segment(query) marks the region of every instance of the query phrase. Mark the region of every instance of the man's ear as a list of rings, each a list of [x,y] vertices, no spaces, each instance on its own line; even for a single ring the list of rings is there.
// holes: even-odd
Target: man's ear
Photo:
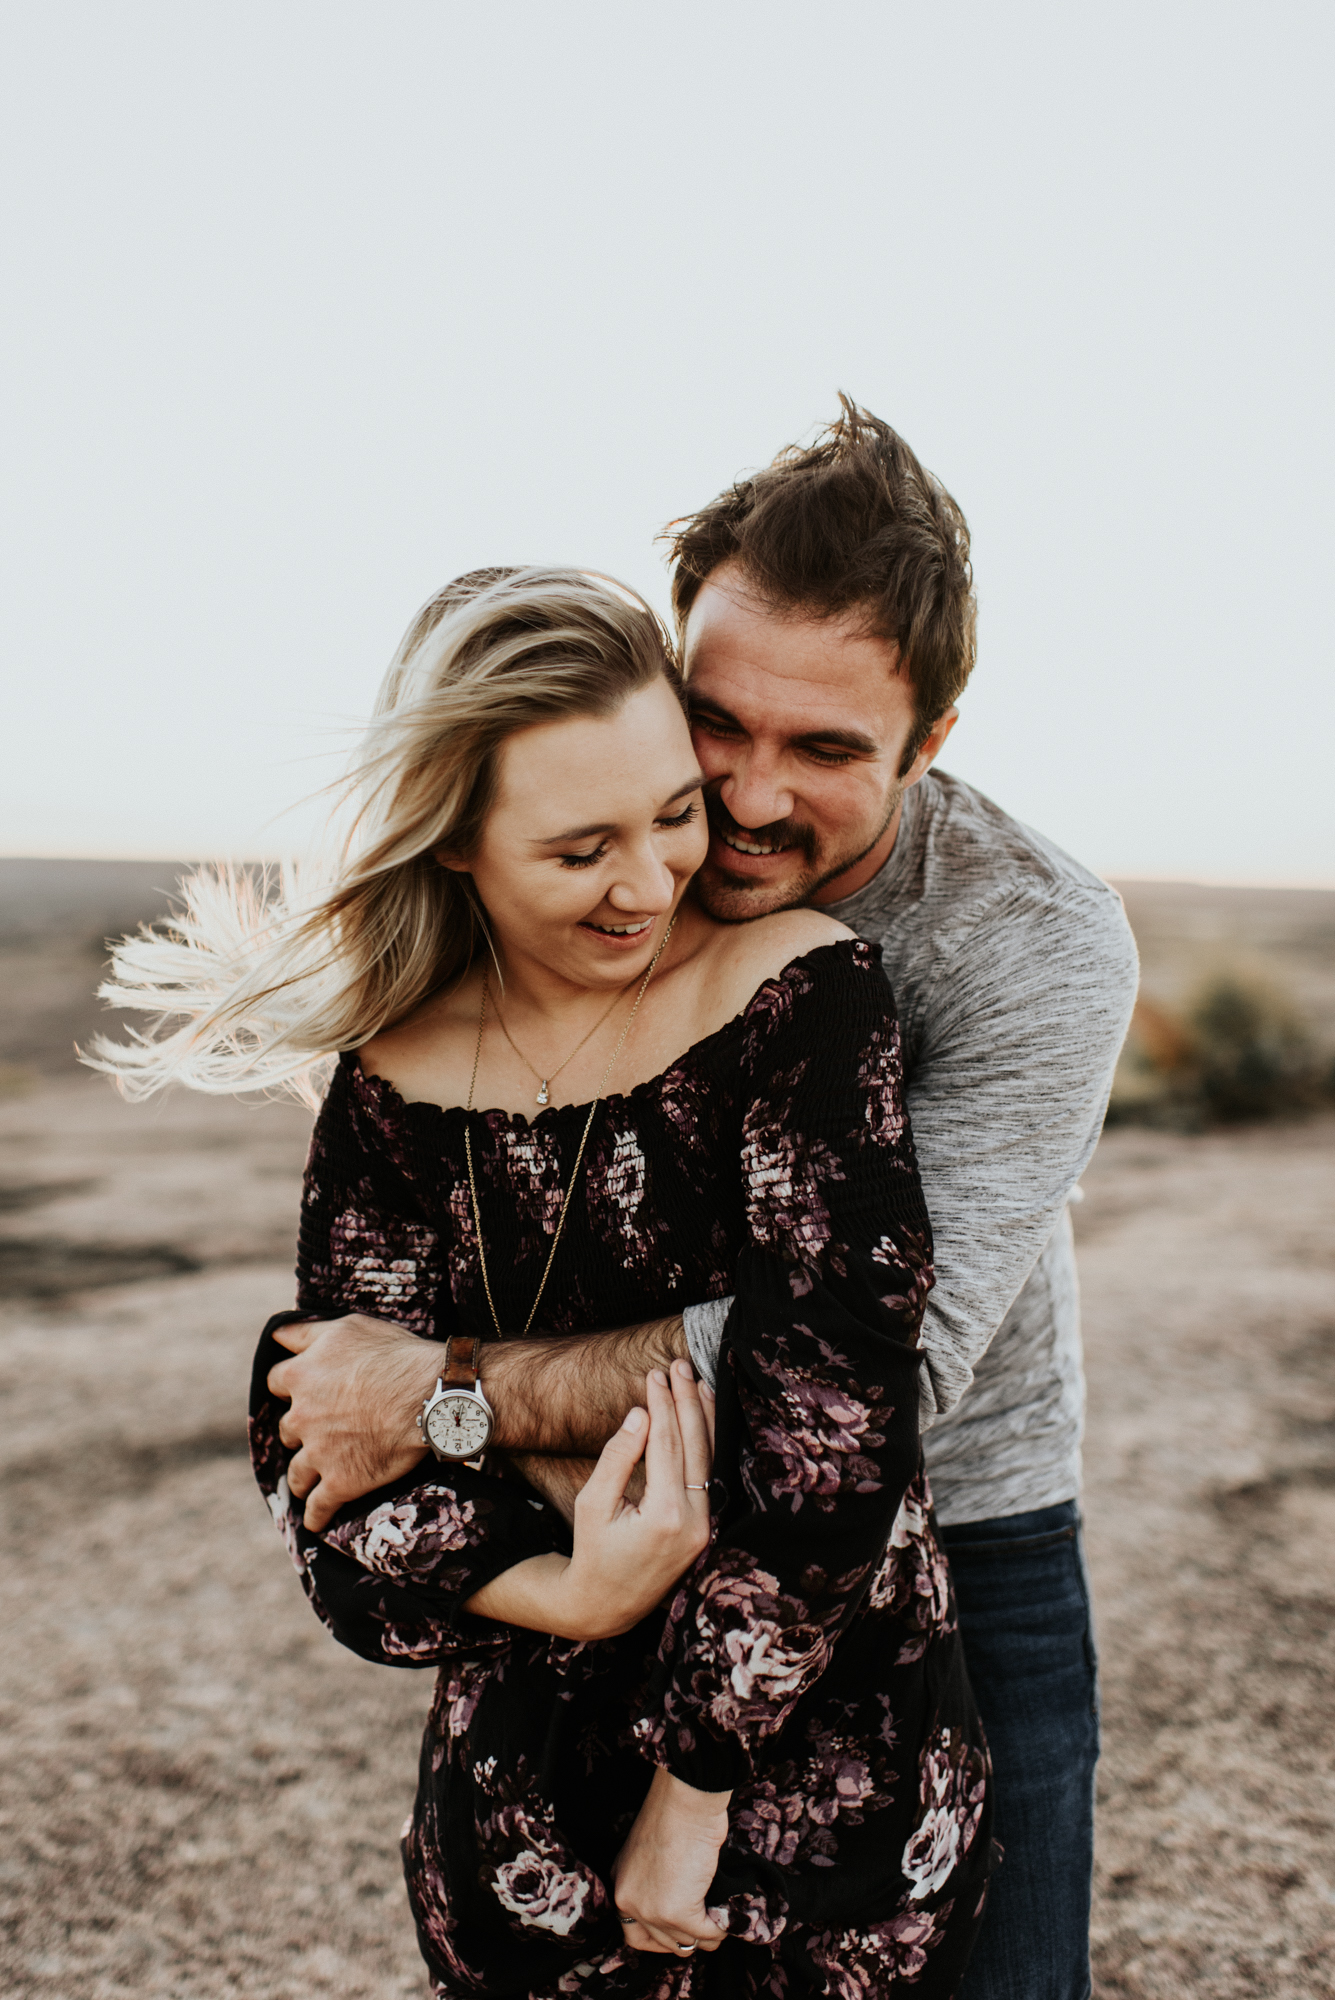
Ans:
[[[952,706],[936,721],[905,776],[903,782],[905,789],[915,785],[931,766],[941,751],[959,716],[958,707]]]

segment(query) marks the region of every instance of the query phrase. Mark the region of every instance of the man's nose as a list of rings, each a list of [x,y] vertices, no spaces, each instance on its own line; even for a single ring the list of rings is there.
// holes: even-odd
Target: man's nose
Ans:
[[[719,798],[738,825],[756,830],[790,817],[795,808],[795,795],[785,780],[778,760],[752,750],[723,782],[719,789]]]

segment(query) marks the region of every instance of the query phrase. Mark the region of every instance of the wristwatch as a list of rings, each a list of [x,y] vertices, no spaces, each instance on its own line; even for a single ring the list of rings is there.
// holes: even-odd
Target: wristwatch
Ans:
[[[447,1343],[448,1364],[417,1419],[418,1430],[438,1460],[458,1463],[479,1459],[489,1444],[494,1428],[494,1416],[483,1392],[478,1367],[481,1340],[457,1336]]]

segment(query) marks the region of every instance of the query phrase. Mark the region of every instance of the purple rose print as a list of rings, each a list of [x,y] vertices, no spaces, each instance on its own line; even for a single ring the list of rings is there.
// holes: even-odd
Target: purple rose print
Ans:
[[[774,1866],[787,1869],[799,1863],[822,1868],[836,1866],[841,1828],[861,1826],[867,1815],[884,1809],[891,1801],[899,1778],[880,1750],[825,1732],[815,1735],[808,1758],[784,1764],[774,1778],[758,1779],[736,1790],[730,1810],[731,1837]]]
[[[904,1616],[919,1634],[952,1632],[956,1629],[948,1565],[933,1531],[930,1512],[931,1498],[926,1473],[921,1470],[906,1492],[895,1521],[884,1558],[871,1583],[866,1601],[871,1608]],[[900,1656],[921,1657],[922,1645],[911,1653],[912,1639]]]
[[[552,1854],[536,1843],[494,1869],[491,1881],[498,1901],[526,1927],[566,1937],[585,1916],[586,1906],[596,1891],[597,1878],[584,1868],[564,1869]]]
[[[483,1693],[497,1670],[493,1660],[460,1659],[452,1661],[439,1675],[429,1725],[436,1740],[438,1753],[433,1752],[433,1765],[438,1768],[448,1742],[464,1739]]]
[[[539,1801],[522,1755],[512,1775],[499,1773],[494,1757],[474,1766],[474,1777],[483,1795],[493,1792],[499,1803],[477,1829],[483,1872],[497,1900],[521,1928],[565,1938],[578,1928],[593,1925],[608,1909],[609,1897],[600,1877],[568,1850],[554,1828],[550,1805]]]
[[[907,1136],[908,1122],[903,1096],[903,1075],[900,1031],[896,1022],[876,1026],[872,1032],[858,1064],[857,1077],[865,1095],[865,1137],[869,1143],[886,1148],[903,1148]]]
[[[612,1248],[623,1268],[661,1286],[672,1287],[682,1280],[682,1266],[663,1252],[672,1232],[649,1198],[649,1170],[642,1144],[631,1120],[612,1120],[597,1144],[586,1200],[592,1229]]]
[[[429,1578],[449,1556],[465,1549],[479,1537],[469,1532],[477,1511],[472,1501],[459,1502],[451,1488],[429,1483],[398,1500],[381,1503],[367,1515],[328,1529],[324,1538],[328,1544],[345,1552],[367,1569],[395,1579]]]
[[[894,1272],[900,1283],[900,1290],[882,1295],[881,1302],[888,1310],[905,1315],[915,1322],[920,1320],[935,1280],[935,1273],[926,1233],[904,1230],[899,1241],[883,1234],[871,1251],[872,1261]]]
[[[909,1892],[910,1900],[920,1901],[939,1892],[972,1844],[981,1819],[986,1791],[987,1767],[982,1753],[965,1742],[958,1731],[948,1727],[938,1731],[923,1754],[920,1767],[920,1798],[924,1814],[904,1850],[900,1867],[913,1885]]]
[[[812,991],[812,979],[805,968],[795,965],[789,967],[781,978],[768,981],[757,991],[747,1009],[747,1031],[743,1052],[743,1063],[748,1069],[760,1062],[763,1046],[792,1021],[796,1002]]]
[[[827,1660],[831,1641],[819,1625],[811,1622],[808,1606],[783,1594],[775,1577],[749,1565],[743,1553],[726,1551],[701,1587],[693,1630],[683,1663],[688,1680],[695,1680],[710,1717],[719,1728],[736,1734],[766,1736],[779,1728],[808,1681],[818,1675]],[[672,1610],[677,1613],[684,1597],[680,1592]],[[727,1668],[721,1681],[716,1669]]]
[[[274,1489],[266,1495],[269,1510],[293,1565],[304,1579],[306,1573],[306,1563],[301,1544],[301,1536],[285,1474],[281,1474]]]
[[[750,1943],[768,1944],[780,1937],[787,1924],[787,1914],[782,1909],[776,1914],[772,1913],[767,1900],[752,1892],[734,1894],[723,1904],[707,1906],[707,1914],[712,1922],[732,1936]]]
[[[431,1333],[434,1298],[439,1278],[437,1234],[425,1226],[400,1218],[387,1219],[378,1212],[371,1216],[351,1205],[333,1219],[329,1233],[329,1294],[340,1298],[345,1311],[358,1311],[393,1322],[421,1335]]]
[[[792,1099],[808,1066],[802,1062],[790,1072],[775,1079],[778,1096],[749,1109],[743,1131],[742,1168],[752,1240],[759,1246],[796,1262],[818,1265],[831,1236],[831,1216],[822,1190],[847,1178],[835,1154],[822,1139],[803,1134],[794,1119]]]
[[[559,1162],[534,1127],[501,1121],[494,1126],[495,1138],[502,1155],[492,1177],[502,1180],[519,1215],[531,1221],[548,1238],[555,1230],[561,1211],[564,1194]]]
[[[447,1993],[454,2000],[459,1990],[483,1992],[485,1979],[460,1956],[455,1940],[457,1924],[450,1910],[447,1886],[434,1858],[434,1842],[411,1820],[404,1831],[403,1842],[405,1864],[412,1887],[413,1912],[418,1924],[427,1937],[435,1960],[447,1970],[453,1985],[436,1984],[435,1991]]]
[[[444,1620],[420,1620],[410,1625],[401,1625],[385,1620],[382,1629],[381,1644],[384,1655],[389,1660],[431,1664],[449,1651],[453,1642],[452,1626]]]
[[[884,1435],[873,1427],[873,1411],[852,1392],[847,1366],[831,1368],[832,1380],[818,1381],[813,1369],[799,1367],[782,1356],[775,1362],[757,1356],[756,1367],[778,1385],[778,1395],[762,1402],[744,1380],[738,1388],[755,1443],[754,1456],[742,1466],[747,1486],[757,1504],[766,1505],[765,1496],[776,1492],[786,1495],[795,1514],[806,1498],[828,1513],[840,1491],[874,1492],[880,1489],[879,1466],[867,1453],[884,1445]]]
[[[889,2000],[896,1983],[915,1984],[927,1968],[929,1951],[942,1940],[952,1905],[939,1910],[904,1912],[887,1921],[823,1936],[812,1948],[812,1957],[829,1982],[824,1990],[831,2000]]]

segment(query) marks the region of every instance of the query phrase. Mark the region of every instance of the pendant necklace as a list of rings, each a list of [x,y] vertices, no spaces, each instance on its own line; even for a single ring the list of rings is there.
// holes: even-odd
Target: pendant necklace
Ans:
[[[550,1250],[534,1302],[519,1338],[525,1338],[533,1323],[553,1265],[569,1205],[604,1088],[628,1036],[652,976],[672,934],[676,922],[675,912],[641,981],[635,1000],[616,1046],[604,1070],[588,1114],[570,1178],[563,1197]],[[489,989],[489,967],[484,972],[479,1028],[465,1114],[465,1147],[473,1218],[485,1293],[498,1340],[504,1338],[491,1289],[484,1250],[471,1144],[471,1115],[485,1027]]]
[[[618,992],[604,1013],[566,1058],[545,1076],[537,1069],[518,1046],[505,1023],[498,1003],[495,1009],[496,1018],[508,1043],[524,1064],[539,1081],[536,1101],[539,1106],[546,1106],[550,1100],[550,1084],[606,1022],[622,994]],[[486,995],[486,980],[490,973],[484,975],[484,1011]]]

